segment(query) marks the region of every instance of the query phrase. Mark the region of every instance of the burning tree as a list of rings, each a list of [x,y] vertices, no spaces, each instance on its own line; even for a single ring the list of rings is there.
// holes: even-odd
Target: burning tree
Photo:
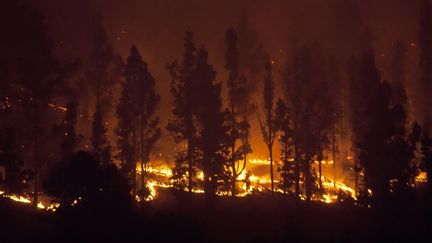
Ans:
[[[198,163],[197,158],[197,132],[194,115],[197,112],[193,109],[196,106],[194,96],[195,85],[193,81],[192,71],[196,68],[195,46],[193,42],[193,33],[186,30],[184,41],[184,52],[181,63],[175,61],[167,66],[172,78],[171,88],[171,92],[174,97],[174,107],[172,111],[175,118],[171,119],[168,124],[167,129],[174,134],[175,142],[179,145],[185,144],[187,149],[178,153],[176,159],[173,171],[173,178],[176,182],[178,188],[187,188],[190,193],[194,186],[193,178],[196,176]]]
[[[247,86],[247,80],[243,75],[239,75],[238,51],[237,46],[237,32],[232,28],[227,31],[226,35],[227,49],[225,55],[226,63],[225,67],[229,72],[228,84],[229,96],[229,106],[228,110],[229,122],[229,130],[228,134],[229,138],[229,146],[230,158],[229,158],[231,174],[231,193],[234,197],[236,193],[236,183],[238,176],[242,173],[245,168],[247,160],[247,154],[251,152],[251,149],[248,141],[248,137],[250,125],[247,120],[249,108],[249,92]],[[237,141],[240,140],[240,145],[237,147]]]

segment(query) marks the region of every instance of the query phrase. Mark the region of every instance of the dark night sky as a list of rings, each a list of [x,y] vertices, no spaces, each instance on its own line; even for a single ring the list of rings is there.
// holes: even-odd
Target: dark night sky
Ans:
[[[217,80],[225,80],[226,75],[223,68],[225,44],[224,40],[225,32],[230,26],[236,26],[241,12],[247,12],[253,27],[257,30],[265,48],[272,58],[277,58],[278,51],[286,47],[294,32],[301,35],[303,39],[325,43],[328,39],[335,40],[345,33],[338,32],[337,26],[344,24],[345,19],[338,17],[339,5],[335,2],[342,2],[346,0],[308,0],[304,1],[284,0],[246,0],[242,1],[224,0],[178,0],[174,1],[162,0],[73,0],[66,1],[44,0],[33,0],[36,6],[40,8],[47,18],[49,30],[55,40],[58,56],[69,59],[81,58],[84,63],[89,49],[93,24],[92,18],[98,13],[102,15],[105,27],[115,48],[125,59],[131,45],[135,44],[139,49],[143,58],[149,65],[150,70],[156,78],[158,89],[162,97],[162,119],[167,121],[170,108],[169,87],[170,79],[164,65],[181,55],[182,42],[184,31],[189,27],[194,33],[197,47],[205,46],[209,51],[210,61],[218,72]],[[387,64],[386,54],[390,51],[393,41],[400,39],[409,44],[417,41],[419,0],[363,0],[358,2],[362,19],[372,30],[378,66],[383,70]],[[410,66],[418,65],[416,48],[411,48],[409,52]],[[329,51],[338,52],[338,42],[326,47]],[[385,71],[382,78],[386,78]]]

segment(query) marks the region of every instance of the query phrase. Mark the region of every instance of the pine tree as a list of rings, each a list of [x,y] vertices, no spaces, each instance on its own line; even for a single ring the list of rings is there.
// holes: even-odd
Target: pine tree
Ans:
[[[271,188],[272,194],[274,191],[274,181],[273,158],[273,148],[274,142],[278,128],[275,122],[276,120],[274,106],[274,85],[272,77],[272,68],[271,64],[269,60],[267,60],[265,68],[266,68],[266,75],[264,81],[263,101],[264,103],[264,119],[263,121],[259,115],[259,121],[262,134],[263,138],[268,150],[270,163],[270,170]]]
[[[368,113],[366,109],[367,105],[366,104],[376,92],[378,86],[381,81],[379,72],[375,66],[374,54],[372,50],[363,53],[360,59],[353,57],[350,59],[349,72],[349,101],[351,114],[350,119],[352,130],[352,138],[354,146],[354,150],[356,154],[354,170],[355,170],[356,176],[355,184],[356,192],[358,189],[358,178],[359,173],[362,168],[357,144],[364,139],[366,129],[364,119],[361,117],[368,117]]]
[[[406,128],[406,116],[404,108],[401,104],[391,105],[392,92],[391,85],[387,82],[380,81],[380,75],[375,65],[374,54],[372,50],[364,53],[362,58],[355,68],[355,73],[351,80],[351,98],[352,114],[353,140],[356,147],[358,160],[363,168],[365,175],[365,189],[372,189],[373,195],[377,202],[381,202],[390,191],[392,187],[390,181],[396,178],[400,185],[407,185],[409,178],[409,172],[413,155],[414,146],[407,136]]]
[[[192,79],[195,86],[200,92],[196,94],[195,100],[197,121],[200,127],[199,132],[198,146],[201,154],[200,163],[204,176],[204,189],[207,197],[210,198],[215,195],[220,182],[225,180],[225,167],[227,155],[227,128],[225,124],[226,113],[222,111],[222,101],[220,96],[221,88],[221,83],[214,83],[216,73],[211,65],[207,61],[208,55],[206,50],[202,48],[197,51],[196,66],[192,74]]]
[[[285,96],[286,104],[291,112],[289,123],[291,127],[292,151],[294,159],[295,194],[298,199],[300,196],[300,179],[303,178],[305,187],[306,198],[311,199],[313,192],[317,190],[317,181],[321,189],[322,185],[321,179],[322,175],[320,168],[318,178],[311,165],[316,160],[320,163],[323,156],[323,151],[329,142],[329,136],[331,135],[336,117],[336,106],[330,88],[329,82],[334,80],[328,80],[324,69],[325,61],[319,54],[319,48],[314,48],[312,53],[308,47],[304,47],[299,50],[295,50],[291,63],[287,65],[286,70],[283,74],[283,78],[285,87]]]
[[[136,166],[136,136],[135,129],[136,117],[132,108],[133,104],[133,86],[130,82],[124,81],[122,84],[122,89],[120,98],[116,109],[118,120],[118,125],[116,129],[118,154],[116,156],[119,161],[120,159],[121,170],[124,175],[132,182],[133,186],[132,187],[133,193],[135,196],[135,188]]]
[[[184,53],[181,62],[175,61],[167,66],[172,78],[171,88],[171,92],[174,98],[173,107],[172,111],[174,118],[169,121],[167,128],[174,135],[174,139],[177,145],[184,145],[187,149],[178,153],[176,157],[175,166],[173,170],[173,178],[178,188],[187,188],[190,193],[194,186],[194,177],[196,176],[198,163],[197,158],[197,141],[196,133],[197,129],[195,123],[194,114],[197,112],[193,109],[196,107],[194,95],[195,89],[192,77],[192,73],[196,66],[195,47],[193,40],[193,32],[186,31],[184,39]]]
[[[161,134],[161,130],[159,127],[160,120],[156,113],[160,97],[155,91],[155,80],[148,70],[147,65],[142,59],[137,48],[132,46],[129,57],[128,56],[125,73],[126,82],[130,83],[133,88],[132,93],[132,106],[129,108],[137,115],[135,131],[139,137],[139,156],[141,168],[141,181],[142,193],[144,192],[145,184],[144,178],[147,164],[150,159],[150,155],[155,145]]]
[[[225,67],[229,72],[228,84],[229,96],[229,106],[228,110],[229,118],[229,134],[230,140],[229,144],[230,158],[229,157],[231,174],[231,193],[234,197],[236,193],[236,183],[238,176],[242,173],[246,166],[246,154],[251,152],[250,146],[248,142],[249,123],[247,121],[248,93],[244,76],[239,75],[238,51],[237,46],[237,34],[234,29],[230,28],[226,34],[227,49],[225,55],[226,63]],[[237,142],[239,139],[241,143],[238,147]]]

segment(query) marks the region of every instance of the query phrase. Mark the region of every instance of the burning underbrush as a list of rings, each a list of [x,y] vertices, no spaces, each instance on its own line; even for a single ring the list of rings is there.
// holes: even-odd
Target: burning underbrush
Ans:
[[[250,159],[248,168],[244,170],[238,177],[236,183],[236,197],[246,197],[263,193],[271,193],[271,181],[267,172],[268,164],[267,160],[254,159]],[[165,188],[174,188],[174,182],[172,178],[173,173],[169,166],[168,166],[162,162],[147,167],[145,172],[146,184],[150,194],[145,198],[142,199],[137,196],[136,201],[150,201],[157,199],[159,191]],[[334,181],[330,178],[322,175],[322,188],[311,196],[311,201],[318,201],[326,203],[332,203],[349,198],[357,200],[355,189],[344,180],[342,179]],[[282,188],[282,182],[280,178],[274,180],[274,184],[278,185],[275,189],[274,193],[283,194],[293,194],[289,191],[284,191]],[[220,190],[215,193],[219,196],[231,196],[231,192]],[[202,171],[197,175],[197,185],[202,185],[203,177]],[[192,193],[204,193],[203,188],[198,186],[192,189]],[[306,196],[304,194],[300,194],[300,199],[306,200]],[[137,174],[141,175],[141,169],[138,165],[137,170]]]
[[[236,198],[252,197],[256,197],[260,195],[271,195],[271,181],[267,173],[268,165],[268,160],[250,159],[248,167],[238,176],[236,184]],[[325,174],[321,176],[321,187],[311,195],[310,201],[319,202],[329,204],[340,202],[347,200],[356,205],[360,205],[358,202],[359,198],[358,194],[351,180],[347,178],[334,180]],[[164,191],[181,190],[188,190],[176,188],[173,179],[173,172],[169,165],[163,162],[157,163],[153,163],[145,168],[145,172],[144,176],[148,195],[144,196],[136,196],[135,201],[139,203],[143,201],[151,202],[158,199]],[[40,193],[37,209],[55,212],[61,205],[57,200]],[[17,202],[31,205],[33,199],[31,194],[15,194],[4,191],[0,191],[0,196],[11,200]],[[280,196],[285,195],[294,197],[293,188],[293,184],[289,189],[284,191],[282,184],[281,178],[276,178],[274,182],[277,186],[273,193]],[[203,186],[203,172],[197,174],[197,186],[192,189],[192,193],[197,194],[204,194]],[[427,181],[425,172],[421,172],[416,178],[414,186],[418,185]],[[231,191],[218,190],[216,194],[221,197],[231,197]],[[70,206],[74,207],[81,202],[82,197],[74,199]],[[298,196],[303,202],[307,200],[306,194],[302,193]],[[141,176],[141,167],[137,165],[137,176]],[[368,194],[372,196],[372,191],[368,190]],[[303,187],[303,181],[300,181],[300,186]],[[330,164],[328,161],[322,164]]]

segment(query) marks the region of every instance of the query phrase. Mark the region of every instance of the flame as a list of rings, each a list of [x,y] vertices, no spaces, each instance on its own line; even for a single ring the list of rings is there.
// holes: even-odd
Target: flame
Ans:
[[[337,190],[340,190],[347,194],[354,199],[357,200],[355,189],[347,185],[341,180],[333,181],[332,179],[328,178],[325,177],[322,183],[324,188],[330,189],[333,188]]]
[[[159,188],[172,188],[173,186],[171,182],[172,171],[167,165],[159,165],[155,166],[148,166],[145,173],[156,175],[163,178],[162,180],[151,179],[147,181],[146,185],[150,192],[148,197],[143,199],[138,197],[135,198],[137,202],[146,201],[151,201],[157,198]],[[267,176],[259,176],[252,174],[248,175],[245,169],[238,177],[238,182],[240,186],[236,195],[238,197],[245,197],[254,193],[254,191],[261,192],[270,191],[271,179]],[[334,181],[328,177],[323,177],[323,188],[326,192],[320,195],[316,194],[312,195],[311,200],[314,201],[320,201],[326,203],[333,203],[337,201],[339,192],[341,191],[353,198],[355,200],[357,200],[355,189],[346,184],[341,180]],[[255,159],[250,159],[249,162],[254,165],[268,165],[270,160]],[[215,194],[219,196],[226,196],[230,195],[230,191],[219,191]],[[204,193],[203,188],[196,188],[192,189],[192,193]],[[202,171],[199,171],[197,177],[198,180],[203,180],[204,175]],[[276,193],[284,193],[282,189],[278,188],[274,188]],[[331,160],[327,161],[323,161],[323,164],[327,164],[331,165],[334,161]],[[301,200],[306,200],[306,196],[301,194],[300,197]],[[137,168],[138,173],[141,173],[141,169],[139,165]],[[280,180],[274,180],[274,184],[279,184]],[[246,179],[250,182],[249,187],[247,186]],[[169,182],[168,184],[161,181],[164,180]]]
[[[270,165],[270,159],[248,159],[248,161],[250,164],[257,165]]]
[[[29,196],[27,196],[12,194],[7,193],[4,191],[0,191],[0,195],[4,197],[19,203],[30,204],[32,203],[32,201]],[[41,201],[37,203],[37,208],[43,210],[51,211],[55,212],[60,205],[59,203],[45,203]]]
[[[416,176],[415,181],[417,183],[426,183],[428,181],[427,176],[427,172],[422,171]]]

